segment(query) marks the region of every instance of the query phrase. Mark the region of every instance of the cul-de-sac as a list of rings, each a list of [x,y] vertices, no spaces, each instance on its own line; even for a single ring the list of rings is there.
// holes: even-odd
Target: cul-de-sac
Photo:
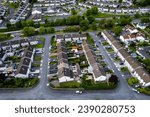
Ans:
[[[33,100],[37,99],[42,100],[122,100],[150,100],[150,0],[1,0],[0,7],[0,100]]]

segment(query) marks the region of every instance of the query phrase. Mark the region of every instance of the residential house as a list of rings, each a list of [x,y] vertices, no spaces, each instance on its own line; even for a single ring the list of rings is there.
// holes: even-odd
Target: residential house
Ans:
[[[1,43],[1,47],[4,51],[5,50],[9,47],[10,47],[10,43],[8,42],[3,42]]]
[[[64,40],[64,36],[62,35],[55,35],[55,36],[57,43],[59,43]]]
[[[15,74],[15,77],[18,78],[29,78],[29,76],[32,60],[33,62],[33,57],[35,50],[35,49],[31,47],[27,47],[24,51],[24,53],[19,65]]]
[[[131,72],[133,76],[137,77],[140,82],[143,86],[147,86],[150,85],[150,74],[146,72],[140,63],[138,62],[133,58],[132,57],[125,49],[118,46],[116,47],[115,48],[114,43],[118,45],[119,44],[121,44],[115,40],[113,41],[111,41],[113,37],[110,33],[111,32],[109,32],[105,30],[105,31],[102,32],[102,36],[106,39],[109,44],[112,45],[113,48],[117,54],[125,64],[128,68],[130,72]],[[117,48],[119,49],[117,52]]]
[[[70,68],[68,61],[67,50],[65,45],[65,41],[63,40],[62,40],[58,43],[57,44],[57,52],[58,56],[57,54],[58,62],[58,66],[57,64],[58,70],[58,76],[57,74],[60,84],[62,82],[66,82],[73,81],[74,80],[74,76],[72,70]]]
[[[20,42],[21,46],[24,47],[29,46],[29,42],[28,39],[21,39]]]
[[[19,48],[20,46],[20,41],[19,40],[15,40],[10,42],[11,43],[11,47],[14,48]]]
[[[87,38],[86,34],[80,34],[80,40],[86,40]]]
[[[72,37],[71,34],[65,34],[65,36],[64,37],[66,42],[71,41],[72,41]]]
[[[134,41],[138,41],[143,42],[145,39],[145,35],[142,33],[138,32],[138,33],[127,34],[123,35],[120,36],[120,40],[125,43],[128,44],[130,42]]]
[[[131,35],[133,33],[137,33],[139,31],[137,29],[129,25],[126,25],[125,27],[125,31],[128,31]]]
[[[74,42],[75,40],[75,42],[80,39],[80,35],[78,34],[72,34],[72,38]]]
[[[98,81],[106,81],[107,79],[105,72],[103,70],[98,64],[96,60],[95,56],[92,51],[92,49],[91,49],[89,44],[85,41],[83,41],[82,47],[85,55],[89,64],[89,69],[88,67],[89,72],[93,74],[93,78],[95,82]]]

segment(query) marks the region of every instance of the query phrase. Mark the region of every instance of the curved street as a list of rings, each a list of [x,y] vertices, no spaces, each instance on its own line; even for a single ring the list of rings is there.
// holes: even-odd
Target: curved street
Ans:
[[[39,84],[33,88],[29,89],[0,89],[0,99],[2,100],[6,99],[7,100],[38,100],[42,99],[43,100],[50,100],[48,99],[54,100],[58,99],[65,100],[70,100],[72,99],[77,100],[75,99],[82,100],[90,100],[95,99],[110,100],[114,100],[118,99],[123,100],[146,99],[150,99],[150,96],[147,96],[143,94],[138,94],[135,92],[133,92],[127,84],[127,82],[120,76],[122,75],[118,73],[117,68],[113,70],[115,71],[113,72],[117,73],[116,75],[121,77],[119,85],[115,90],[108,90],[90,91],[84,91],[83,94],[76,94],[75,91],[59,90],[54,90],[48,87],[47,86],[48,81],[47,77],[48,71],[49,50],[50,44],[50,40],[52,36],[53,35],[45,35],[45,44],[44,49],[42,66],[41,73],[41,78]],[[110,58],[107,54],[103,47],[100,44],[99,47],[105,59],[106,56],[108,59],[107,61],[110,66],[114,68],[115,67]],[[98,40],[98,37],[96,37],[95,33],[90,32],[91,36],[96,40]]]

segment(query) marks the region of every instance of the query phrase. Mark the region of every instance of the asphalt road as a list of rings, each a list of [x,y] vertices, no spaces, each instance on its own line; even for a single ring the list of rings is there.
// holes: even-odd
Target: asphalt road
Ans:
[[[75,91],[59,90],[54,90],[48,87],[47,86],[48,78],[47,80],[48,66],[49,53],[50,41],[52,35],[45,35],[45,44],[44,49],[42,66],[41,73],[41,77],[40,81],[38,85],[31,89],[0,89],[0,99],[3,100],[45,100],[73,100],[71,99],[80,100],[93,100],[97,99],[108,100],[114,100],[118,99],[122,100],[133,99],[150,99],[150,96],[146,96],[142,94],[136,94],[136,93],[131,91],[126,82],[120,75],[121,75],[114,66],[113,62],[111,62],[111,61],[105,50],[103,49],[101,45],[99,45],[99,47],[101,50],[101,52],[111,67],[114,67],[114,70],[117,75],[120,76],[120,83],[117,89],[113,90],[108,90],[90,91],[84,91],[83,94],[76,94]],[[98,36],[97,38],[94,33],[90,33],[92,37],[96,40],[98,40]]]

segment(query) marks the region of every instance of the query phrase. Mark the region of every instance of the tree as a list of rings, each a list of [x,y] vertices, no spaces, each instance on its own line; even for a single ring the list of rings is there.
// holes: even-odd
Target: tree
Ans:
[[[92,13],[91,9],[88,9],[86,12],[86,16],[88,16],[92,15]]]
[[[118,77],[115,75],[111,75],[111,76],[108,81],[111,83],[117,84],[118,82]]]
[[[119,3],[122,3],[122,0],[119,0]]]
[[[138,13],[140,12],[135,12],[137,13],[133,16],[136,18],[140,18],[142,16]]]
[[[121,22],[119,22],[121,26],[124,26],[128,24],[132,21],[132,18],[126,16],[122,16],[122,18],[121,16],[119,21]]]
[[[48,23],[48,19],[46,17],[45,22],[46,25]]]
[[[22,27],[26,27],[26,21],[22,21],[22,23],[21,21]]]
[[[22,28],[22,24],[20,20],[19,22],[18,22],[15,24],[16,28],[20,28],[18,29]]]
[[[142,23],[149,23],[150,22],[149,17],[142,17],[141,20]]]
[[[74,15],[78,14],[77,13],[75,9],[73,7],[71,10],[71,14]]]
[[[79,25],[79,24],[82,19],[82,17],[78,15],[74,15],[69,17],[66,19],[66,25]]]
[[[105,28],[105,25],[106,21],[107,20],[103,19],[99,21],[99,27],[104,28]]]
[[[26,36],[31,36],[35,34],[35,28],[33,27],[24,27],[23,31],[21,32]]]
[[[119,36],[119,34],[120,34],[122,29],[121,28],[120,26],[115,26],[117,27],[113,27],[113,31],[115,34],[115,35]]]
[[[114,25],[114,20],[112,19],[108,19],[107,21],[106,19],[105,28],[112,28]]]
[[[89,20],[82,20],[80,23],[81,28],[84,32],[87,28],[88,29],[89,22],[87,21]]]
[[[87,17],[88,20],[90,24],[95,21],[95,18],[91,15]]]
[[[26,20],[26,26],[34,26],[34,21],[32,20]]]
[[[91,8],[92,15],[93,14],[98,14],[98,7],[94,6]]]
[[[92,27],[93,30],[96,30],[97,28],[97,26],[95,22],[93,22],[91,27]]]
[[[6,25],[7,29],[10,29],[12,25],[10,25],[12,24],[8,22]]]
[[[55,28],[51,27],[46,30],[48,34],[49,33],[55,33]]]
[[[144,59],[143,62],[144,63],[146,68],[149,73],[150,73],[150,58],[146,59]]]
[[[45,34],[46,32],[45,27],[41,26],[38,31],[40,35],[41,34]]]

